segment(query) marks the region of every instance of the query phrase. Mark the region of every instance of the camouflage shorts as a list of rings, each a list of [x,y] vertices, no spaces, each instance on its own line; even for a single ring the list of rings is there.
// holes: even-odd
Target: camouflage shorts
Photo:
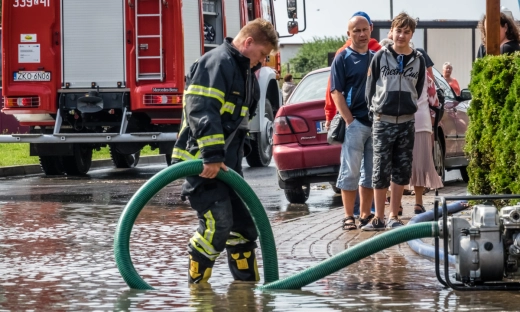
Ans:
[[[372,184],[374,189],[384,189],[389,187],[391,181],[399,185],[405,185],[409,184],[411,173],[415,132],[414,120],[408,122],[397,124],[379,121],[373,122],[373,171]]]

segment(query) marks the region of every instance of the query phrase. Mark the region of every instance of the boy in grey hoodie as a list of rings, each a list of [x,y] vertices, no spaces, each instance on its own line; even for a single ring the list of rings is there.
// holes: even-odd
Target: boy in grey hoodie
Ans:
[[[369,69],[366,87],[366,98],[369,108],[369,114],[373,121],[373,174],[372,179],[376,212],[375,216],[370,223],[361,228],[366,231],[377,231],[396,228],[403,225],[402,221],[397,217],[402,197],[404,186],[410,183],[412,156],[414,141],[414,114],[417,109],[417,100],[421,94],[424,83],[426,67],[421,53],[409,47],[409,43],[415,30],[417,21],[405,13],[401,13],[392,20],[391,28],[394,44],[384,47],[375,54]],[[385,227],[384,216],[384,210],[386,191],[390,185],[392,195],[390,205],[390,213]]]

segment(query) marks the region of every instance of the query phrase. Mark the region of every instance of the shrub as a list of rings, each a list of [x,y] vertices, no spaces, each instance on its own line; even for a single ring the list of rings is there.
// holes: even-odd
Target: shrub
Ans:
[[[297,78],[301,78],[313,70],[321,68],[327,67],[328,53],[331,52],[335,52],[344,45],[347,39],[344,35],[340,37],[323,37],[325,38],[314,37],[312,41],[304,43],[297,53],[295,57],[289,60],[291,72]],[[285,74],[286,66],[282,66],[282,74]]]
[[[475,62],[473,66],[469,88],[472,94],[472,100],[468,112],[470,123],[467,132],[465,150],[469,160],[468,171],[469,179],[468,190],[473,194],[520,194],[520,136],[518,135],[520,127],[520,73],[520,52],[512,55],[488,56]]]

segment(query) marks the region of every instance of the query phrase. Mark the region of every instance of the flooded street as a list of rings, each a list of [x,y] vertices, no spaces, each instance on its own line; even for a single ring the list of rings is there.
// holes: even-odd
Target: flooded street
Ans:
[[[143,183],[165,166],[159,165],[127,170],[93,170],[88,176],[78,178],[33,176],[0,178],[0,311],[123,311],[127,310],[176,311],[321,311],[366,310],[456,310],[465,311],[518,310],[519,292],[457,292],[443,288],[436,278],[433,261],[415,254],[406,244],[392,247],[297,291],[256,291],[253,284],[232,282],[224,255],[217,260],[209,285],[187,285],[187,243],[197,224],[196,216],[187,203],[180,201],[180,181],[176,181],[158,193],[142,211],[133,228],[130,249],[134,265],[144,280],[157,289],[150,291],[131,291],[121,277],[115,263],[113,251],[114,232],[120,215],[127,201]],[[289,205],[277,184],[275,166],[265,168],[244,168],[246,179],[260,198],[272,223],[277,245],[280,277],[284,278],[330,257],[330,253],[337,253],[338,244],[326,245],[323,253],[306,243],[310,241],[326,240],[339,242],[345,233],[339,232],[339,218],[336,228],[320,229],[321,237],[305,234],[294,220],[309,223],[321,223],[319,217],[341,206],[341,200],[328,185],[314,185],[307,205]],[[360,231],[348,244],[360,243],[365,238]],[[261,281],[263,274],[261,256],[258,252]],[[289,251],[282,247],[291,242]]]

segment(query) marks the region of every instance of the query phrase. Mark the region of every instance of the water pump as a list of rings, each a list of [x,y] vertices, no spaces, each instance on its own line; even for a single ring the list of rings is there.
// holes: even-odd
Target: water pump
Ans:
[[[520,278],[520,205],[506,206],[499,209],[489,201],[484,204],[475,205],[472,210],[470,219],[455,216],[445,217],[439,223],[440,237],[445,239],[445,254],[453,255],[456,260],[456,272],[453,276],[458,283],[453,284],[449,281],[450,275],[446,273],[446,285],[456,289],[466,288],[483,289],[520,289],[520,284],[515,282],[500,283],[505,279],[513,280]],[[447,260],[444,267],[447,273]]]

